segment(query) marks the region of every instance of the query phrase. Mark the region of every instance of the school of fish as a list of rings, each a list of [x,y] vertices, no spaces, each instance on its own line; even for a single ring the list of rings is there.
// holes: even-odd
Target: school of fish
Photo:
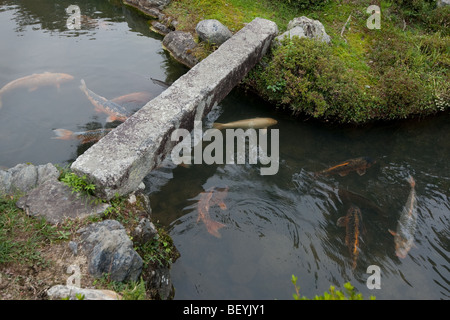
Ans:
[[[417,204],[415,188],[416,184],[414,179],[410,175],[408,182],[411,188],[407,201],[399,218],[396,231],[388,230],[394,237],[395,253],[400,258],[405,258],[414,244],[414,238],[417,222]],[[109,100],[99,95],[87,88],[85,81],[82,78],[80,88],[97,111],[108,115],[107,122],[116,121],[125,121],[131,113],[122,105],[134,103],[140,107],[152,98],[148,92],[136,92]],[[218,231],[226,225],[211,219],[209,211],[212,206],[217,205],[224,211],[227,207],[224,201],[228,192],[228,188],[212,188],[200,193],[200,198],[197,205],[198,215],[197,222],[201,220],[205,225],[208,232],[218,238],[222,237]],[[346,228],[345,243],[349,250],[352,261],[352,269],[356,269],[361,242],[361,235],[364,228],[360,208],[352,204],[345,215],[337,220],[337,225]],[[20,88],[26,88],[30,91],[34,91],[39,87],[53,85],[59,88],[62,83],[73,80],[73,76],[68,74],[44,72],[23,77],[10,82],[0,89],[0,108],[2,108],[2,96],[8,92]],[[354,171],[361,176],[365,174],[367,169],[377,162],[367,156],[347,160],[323,170],[314,173],[314,177],[327,176],[336,174],[343,177]],[[78,140],[82,143],[96,142],[114,129],[112,128],[104,128],[75,132],[61,128],[53,130],[56,135],[53,139],[70,140]],[[224,123],[214,123],[213,128],[220,130],[242,128],[264,129],[277,124],[277,120],[270,118],[253,118]],[[155,83],[164,86],[171,85],[155,79],[151,79]],[[345,197],[354,196],[347,191]]]

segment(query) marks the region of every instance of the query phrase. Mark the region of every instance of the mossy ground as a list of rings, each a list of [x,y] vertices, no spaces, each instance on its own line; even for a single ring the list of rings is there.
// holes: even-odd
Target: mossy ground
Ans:
[[[81,288],[107,289],[113,290],[121,294],[123,299],[135,300],[150,299],[155,298],[154,289],[146,287],[145,271],[140,281],[136,282],[118,283],[110,280],[106,273],[102,279],[94,279],[87,271],[88,264],[84,255],[73,255],[68,246],[69,241],[78,239],[77,231],[88,224],[107,219],[113,219],[118,221],[124,226],[132,240],[132,232],[142,217],[143,209],[138,202],[131,204],[124,198],[116,198],[111,201],[111,206],[105,215],[81,219],[68,219],[64,222],[57,225],[51,225],[44,220],[29,216],[22,210],[17,208],[15,204],[19,196],[0,195],[0,300],[44,300],[48,299],[46,291],[54,285],[65,285],[71,274],[66,273],[69,265],[79,265],[81,272]],[[158,228],[158,237],[145,246],[135,243],[135,248],[144,261],[144,270],[153,266],[169,266],[179,255],[169,235],[162,228]]]
[[[363,124],[371,121],[401,119],[434,114],[449,110],[450,92],[450,35],[450,7],[437,8],[434,0],[419,0],[415,1],[397,0],[384,1],[355,0],[327,1],[324,5],[311,8],[294,4],[309,1],[279,0],[275,1],[261,0],[186,0],[172,2],[165,12],[179,21],[178,29],[192,31],[201,19],[218,19],[234,33],[256,17],[267,18],[277,23],[280,33],[284,31],[289,21],[295,17],[304,16],[321,21],[332,40],[331,48],[309,48],[319,54],[306,61],[281,60],[280,56],[293,51],[296,56],[304,53],[304,42],[285,42],[284,46],[270,52],[263,63],[254,69],[244,81],[247,87],[282,109],[287,110],[296,116],[305,116],[334,122]],[[371,5],[378,5],[381,9],[381,29],[369,29],[366,24],[370,14],[366,9]],[[209,46],[199,54],[203,57],[216,48]],[[307,65],[314,69],[309,72],[304,69]],[[326,63],[330,65],[321,69]]]

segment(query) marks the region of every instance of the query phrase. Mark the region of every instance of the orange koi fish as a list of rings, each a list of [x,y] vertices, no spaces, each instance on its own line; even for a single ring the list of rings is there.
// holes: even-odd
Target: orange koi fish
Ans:
[[[359,157],[361,158],[350,159],[319,172],[315,172],[315,177],[322,175],[326,176],[335,174],[339,174],[341,176],[345,176],[352,171],[356,171],[360,176],[366,174],[366,169],[372,166],[376,161],[368,157]]]
[[[221,236],[218,230],[226,226],[219,222],[210,219],[209,211],[210,207],[214,205],[218,205],[223,211],[227,208],[223,200],[227,195],[228,187],[221,190],[213,187],[202,193],[197,207],[198,209],[198,216],[197,221],[202,220],[206,226],[208,232],[218,238],[222,237]]]
[[[357,259],[359,254],[360,248],[360,240],[362,228],[362,217],[360,209],[356,206],[352,205],[349,209],[346,215],[342,217],[337,220],[337,225],[341,227],[346,227],[346,232],[345,243],[349,249],[352,260],[352,268],[355,269],[357,264]]]

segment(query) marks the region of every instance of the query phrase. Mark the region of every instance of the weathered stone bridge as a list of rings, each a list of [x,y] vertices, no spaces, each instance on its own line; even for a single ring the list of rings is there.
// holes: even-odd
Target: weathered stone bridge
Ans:
[[[148,173],[159,165],[171,151],[177,142],[171,140],[171,133],[178,128],[183,128],[191,131],[194,127],[194,121],[199,121],[232,90],[261,58],[265,54],[278,30],[274,22],[260,18],[256,18],[219,47],[216,51],[196,65],[158,96],[152,100],[76,159],[70,168],[79,175],[86,175],[96,186],[97,195],[110,200],[115,194],[124,195],[136,190]]]

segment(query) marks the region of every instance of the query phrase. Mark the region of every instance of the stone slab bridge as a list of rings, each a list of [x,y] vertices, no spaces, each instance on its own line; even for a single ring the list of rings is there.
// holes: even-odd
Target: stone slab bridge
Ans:
[[[125,195],[137,190],[146,175],[155,168],[159,166],[166,156],[170,154],[177,141],[171,141],[171,133],[178,128],[182,128],[192,131],[194,127],[194,121],[199,121],[232,90],[266,53],[273,39],[278,33],[277,25],[273,22],[265,19],[255,18],[223,44],[218,49],[192,68],[158,96],[154,98],[120,125],[78,157],[70,167],[79,177],[84,175],[96,185],[96,195],[106,199],[112,199],[116,194]]]

